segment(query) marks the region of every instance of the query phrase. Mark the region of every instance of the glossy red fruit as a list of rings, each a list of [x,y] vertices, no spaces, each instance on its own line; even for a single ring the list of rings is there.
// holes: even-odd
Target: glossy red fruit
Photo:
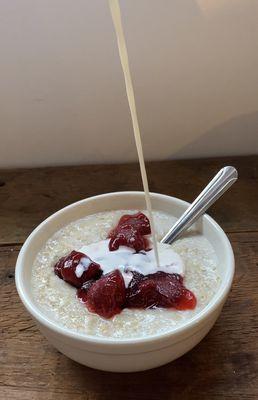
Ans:
[[[87,298],[87,294],[90,288],[96,281],[92,279],[83,284],[81,288],[77,289],[77,296],[80,300],[82,303],[86,303]]]
[[[110,232],[108,237],[110,238],[109,246],[109,250],[113,251],[118,249],[120,245],[123,245],[135,249],[137,252],[141,250],[148,250],[149,246],[148,239],[143,236],[151,234],[151,230],[149,220],[143,213],[139,212],[131,215],[125,215],[121,217],[119,221],[117,226]]]
[[[179,302],[176,306],[175,308],[179,310],[193,309],[196,307],[197,301],[196,297],[195,297],[194,293],[189,290],[185,288],[183,288],[182,296],[181,297]]]
[[[151,308],[155,307],[174,308],[182,310],[195,308],[196,303],[196,299],[193,293],[186,289],[183,284],[183,278],[177,274],[169,274],[160,271],[154,274],[150,274],[145,276],[137,276],[136,279],[131,281],[127,290],[126,307],[131,308]]]
[[[88,256],[80,252],[73,251],[66,256],[61,258],[54,266],[54,271],[58,277],[78,288],[79,288],[87,281],[91,279],[96,279],[101,276],[102,272],[100,265],[91,260]]]
[[[102,276],[99,280],[92,284],[87,293],[86,302],[89,311],[96,313],[102,317],[106,318],[110,318],[117,314],[121,312],[124,306],[126,295],[126,291],[125,287],[124,280],[119,270],[115,270],[110,273]]]

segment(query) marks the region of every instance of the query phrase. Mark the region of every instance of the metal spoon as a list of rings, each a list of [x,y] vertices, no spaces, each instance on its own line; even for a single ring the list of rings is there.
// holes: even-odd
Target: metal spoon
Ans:
[[[237,180],[238,176],[237,170],[231,166],[226,166],[220,170],[205,188],[177,221],[167,234],[162,238],[161,243],[166,243],[171,244],[202,215],[203,215],[208,208]]]

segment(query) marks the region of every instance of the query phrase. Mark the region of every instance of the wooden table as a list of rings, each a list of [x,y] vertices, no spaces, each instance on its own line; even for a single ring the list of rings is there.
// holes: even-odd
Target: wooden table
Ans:
[[[52,347],[39,332],[34,323],[22,306],[15,289],[14,276],[15,261],[20,248],[26,237],[39,222],[58,209],[77,200],[93,195],[116,190],[141,190],[141,182],[137,163],[117,166],[107,165],[30,169],[0,170],[0,282],[1,308],[0,312],[1,328],[0,398],[6,400],[89,399],[173,400],[196,399],[258,399],[258,320],[257,316],[258,308],[258,157],[241,157],[198,160],[156,162],[148,164],[151,191],[173,195],[191,202],[220,167],[232,164],[239,170],[240,180],[209,212],[218,221],[227,233],[233,246],[236,258],[236,273],[232,291],[221,316],[211,332],[197,347],[176,361],[160,368],[140,373],[120,374],[100,372],[80,365],[65,357]]]

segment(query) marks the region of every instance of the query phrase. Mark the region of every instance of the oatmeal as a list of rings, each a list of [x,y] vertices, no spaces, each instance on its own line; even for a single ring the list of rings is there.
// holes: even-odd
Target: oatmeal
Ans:
[[[205,237],[199,234],[192,233],[176,241],[171,247],[184,263],[184,285],[193,292],[198,300],[195,308],[191,310],[180,310],[160,308],[146,309],[132,309],[126,308],[119,314],[110,319],[102,318],[98,315],[88,311],[87,307],[78,300],[76,293],[76,289],[54,274],[54,266],[61,257],[65,256],[73,250],[79,251],[89,245],[106,239],[109,233],[116,225],[122,215],[137,211],[120,210],[94,214],[73,222],[54,234],[40,251],[35,259],[32,271],[32,286],[33,296],[37,304],[44,313],[65,327],[78,332],[101,337],[118,338],[124,339],[128,338],[143,337],[168,331],[183,324],[206,306],[217,290],[220,283],[220,278],[216,266],[216,255],[211,245]],[[176,218],[166,213],[153,211],[157,237],[159,241],[174,223]]]

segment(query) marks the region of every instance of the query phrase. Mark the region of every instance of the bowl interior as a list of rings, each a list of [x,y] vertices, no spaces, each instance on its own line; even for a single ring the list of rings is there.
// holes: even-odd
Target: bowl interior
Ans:
[[[83,200],[66,207],[54,214],[44,221],[33,231],[24,244],[18,258],[16,268],[16,285],[21,298],[26,307],[30,312],[34,309],[37,309],[37,314],[41,313],[34,301],[32,296],[30,282],[32,265],[37,254],[48,239],[57,231],[66,225],[75,220],[97,212],[122,209],[145,209],[145,200],[143,192],[116,192],[93,197]],[[212,302],[226,294],[231,285],[234,271],[234,260],[232,250],[229,242],[224,232],[213,219],[205,214],[196,224],[195,228],[200,232],[212,243],[218,258],[218,268],[221,278],[221,284],[219,289]],[[185,211],[189,204],[181,200],[169,196],[151,193],[152,202],[152,206],[154,210],[164,211],[178,217]],[[209,307],[210,302],[206,307]]]

